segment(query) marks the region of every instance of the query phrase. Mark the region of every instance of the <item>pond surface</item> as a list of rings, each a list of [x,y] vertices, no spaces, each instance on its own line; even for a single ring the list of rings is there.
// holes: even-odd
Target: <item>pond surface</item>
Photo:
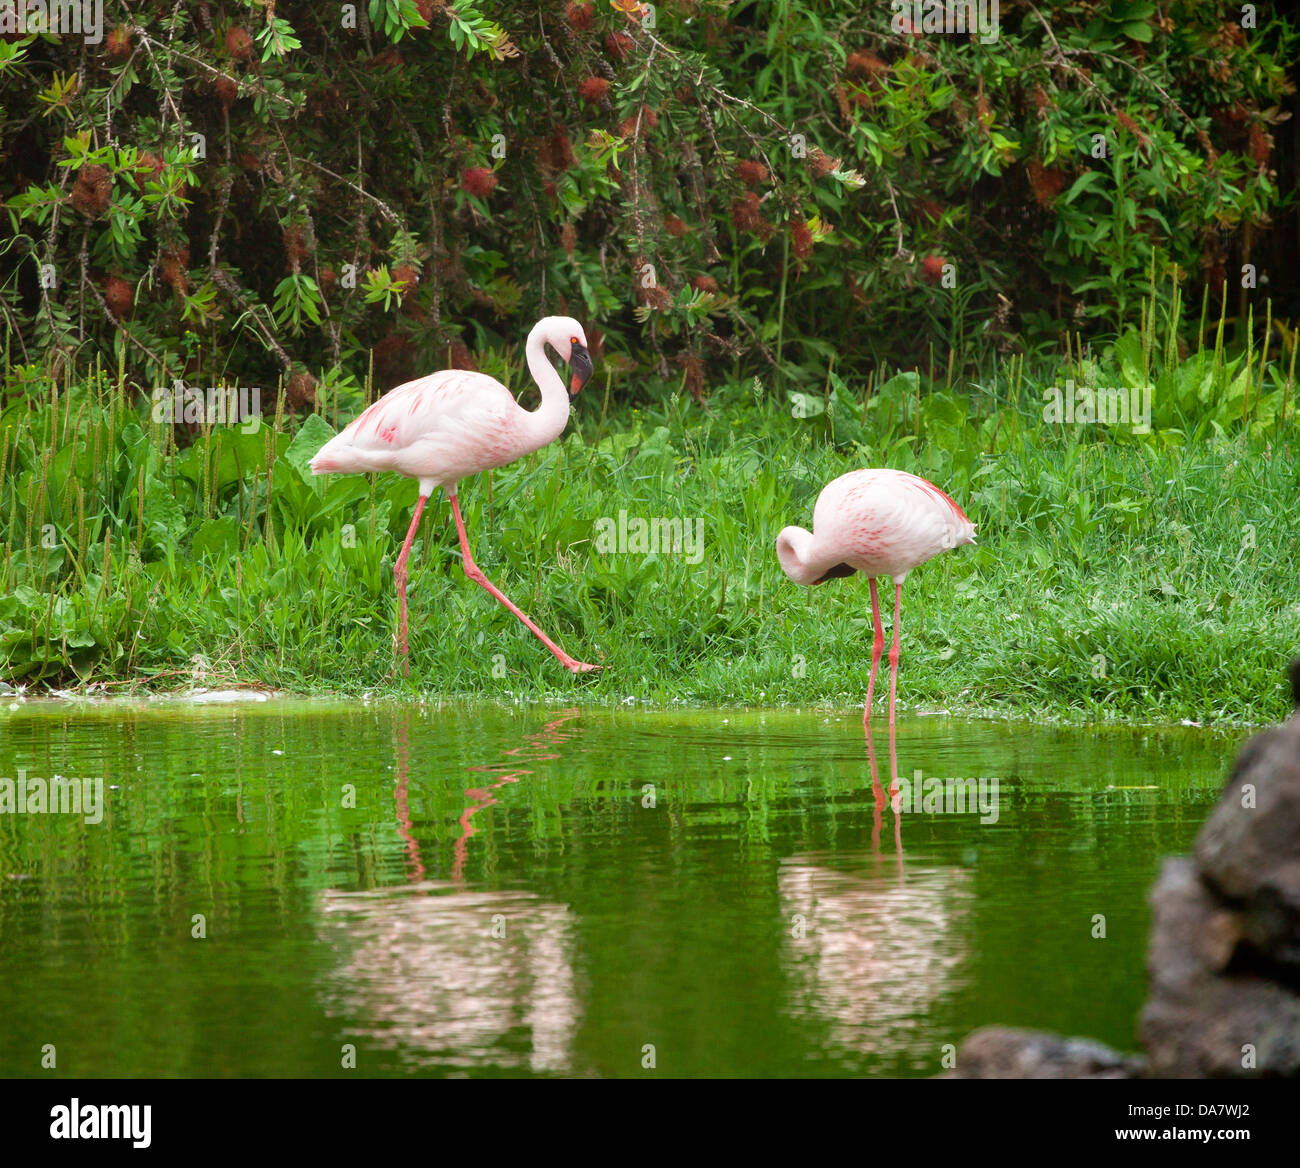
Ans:
[[[59,777],[103,780],[102,819],[94,823],[92,782],[80,814],[9,810],[0,816],[0,1076],[466,1075],[729,1076],[934,1075],[947,1045],[989,1022],[1049,1028],[1130,1049],[1145,990],[1146,894],[1163,856],[1186,851],[1218,792],[1240,738],[1184,729],[1081,730],[931,717],[901,721],[896,744],[900,786],[892,803],[889,740],[881,722],[871,744],[883,787],[875,792],[859,714],[791,711],[653,711],[275,701],[226,705],[22,703],[0,708],[0,784]],[[56,1069],[41,1071],[43,1048],[53,1045]]]

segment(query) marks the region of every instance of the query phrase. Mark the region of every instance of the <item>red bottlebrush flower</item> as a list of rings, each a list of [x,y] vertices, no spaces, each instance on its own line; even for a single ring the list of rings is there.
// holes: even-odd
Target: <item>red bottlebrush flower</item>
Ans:
[[[100,164],[86,164],[81,167],[70,194],[70,201],[77,210],[91,218],[96,218],[106,210],[111,198],[112,180],[107,169]]]
[[[403,65],[403,57],[399,50],[392,46],[372,58],[372,65],[377,68],[397,68]]]
[[[1116,118],[1119,126],[1133,134],[1142,145],[1149,145],[1149,138],[1143,131],[1137,122],[1122,111],[1117,111]]]
[[[1219,43],[1236,47],[1244,47],[1246,43],[1245,32],[1239,25],[1229,22],[1222,25],[1215,39]]]
[[[1046,168],[1038,159],[1031,159],[1027,166],[1028,179],[1035,201],[1044,208],[1051,205],[1064,187],[1065,174],[1057,168]]]
[[[686,234],[687,228],[684,222],[678,217],[674,215],[667,215],[664,220],[664,226],[668,234],[676,238],[680,238]]]
[[[331,267],[327,266],[323,266],[319,269],[318,276],[318,280],[319,286],[323,293],[328,294],[332,292],[337,282],[337,272]]]
[[[396,332],[390,332],[375,345],[372,351],[375,382],[385,387],[391,387],[411,379],[416,373],[415,348],[407,338]]]
[[[190,252],[187,246],[165,248],[160,254],[160,266],[163,279],[177,294],[182,294],[189,288],[186,270],[190,261]]]
[[[134,291],[131,284],[118,276],[108,276],[104,283],[103,290],[104,299],[108,307],[115,317],[120,320],[129,315],[133,308],[134,300]]]
[[[132,52],[131,35],[129,28],[120,26],[110,31],[105,38],[105,53],[112,61],[122,61],[128,58]]]
[[[814,244],[813,233],[807,223],[794,219],[790,224],[790,231],[791,247],[796,259],[803,261],[811,256]]]
[[[591,76],[580,83],[578,88],[579,94],[583,100],[592,105],[600,105],[607,97],[610,90],[610,82],[602,77]]]
[[[865,80],[872,87],[879,87],[882,79],[890,70],[890,64],[871,51],[861,50],[849,55],[846,62],[847,71],[850,76]]]
[[[246,171],[255,172],[260,170],[262,166],[261,159],[256,154],[249,152],[244,152],[239,155],[238,160],[241,167]]]
[[[297,273],[300,269],[303,260],[307,258],[311,250],[306,230],[300,226],[292,226],[285,229],[282,236],[286,257],[292,272]]]
[[[291,408],[308,409],[314,408],[317,402],[316,389],[318,382],[311,374],[305,371],[297,371],[289,379],[284,390],[286,402]]]
[[[735,166],[735,175],[748,186],[755,187],[767,182],[769,178],[769,172],[766,166],[758,162],[749,160],[742,160]]]
[[[581,31],[589,30],[594,24],[594,8],[591,3],[575,3],[566,4],[565,14],[566,20],[573,29]]]
[[[425,21],[426,25],[431,23],[435,7],[435,0],[415,0],[417,9],[422,19]],[[436,7],[441,8],[446,6],[440,1]]]
[[[628,116],[620,125],[618,129],[618,136],[625,138],[633,138],[640,132],[647,130],[652,130],[657,126],[658,116],[655,111],[642,104],[639,111]]]
[[[703,404],[705,383],[704,374],[704,362],[696,353],[682,353],[675,361],[683,371],[685,387],[697,403]]]
[[[841,160],[827,155],[820,148],[814,147],[808,152],[807,163],[810,171],[814,178],[820,178],[841,168]]]
[[[404,263],[394,268],[391,274],[392,280],[406,285],[400,293],[404,301],[413,290],[419,285],[419,270],[410,263]]]
[[[850,123],[853,119],[852,106],[848,98],[846,88],[841,85],[837,85],[832,88],[832,96],[842,120]]]
[[[1232,107],[1217,107],[1209,111],[1211,117],[1217,125],[1226,129],[1230,127],[1243,125],[1247,119],[1248,111],[1246,107],[1241,101],[1236,101]]]
[[[746,193],[744,197],[733,202],[731,208],[731,221],[737,230],[759,235],[764,238],[770,236],[772,228],[764,219],[761,213],[761,205],[758,195],[751,191]]]
[[[557,196],[557,188],[554,182],[549,180],[543,183],[543,191],[548,197],[553,198]]]
[[[1036,84],[1033,93],[1033,98],[1037,115],[1040,119],[1046,117],[1049,110],[1056,107],[1051,101],[1047,93],[1040,84]]]
[[[253,38],[245,29],[239,26],[233,26],[226,32],[224,40],[227,53],[235,60],[248,61],[252,59],[254,48]]]
[[[462,171],[461,182],[462,188],[472,195],[481,199],[489,196],[498,184],[498,179],[491,169],[483,167],[472,167]]]
[[[1249,134],[1249,154],[1258,165],[1263,166],[1268,162],[1273,144],[1271,136],[1258,121],[1251,124]]]
[[[943,270],[948,261],[944,256],[932,254],[924,257],[921,262],[921,276],[929,285],[938,285],[943,277]]]
[[[657,310],[665,310],[672,306],[673,299],[672,294],[666,289],[657,284],[647,288],[638,288],[637,293],[638,301],[641,305],[650,307]]]
[[[609,33],[605,40],[606,49],[610,57],[616,61],[623,61],[631,52],[634,46],[634,40],[629,33],[622,31],[617,31]]]
[[[719,286],[716,279],[707,275],[701,275],[694,277],[691,281],[691,287],[697,291],[703,293],[717,294],[719,291]]]
[[[239,93],[239,85],[235,80],[221,75],[214,81],[213,88],[224,109],[228,110],[237,98]]]
[[[571,169],[576,165],[576,158],[571,141],[564,127],[556,129],[548,141],[544,144],[541,158],[542,164],[553,170],[564,171]]]
[[[939,224],[942,220],[944,208],[938,203],[932,200],[923,199],[917,201],[915,205],[919,216],[933,225]]]

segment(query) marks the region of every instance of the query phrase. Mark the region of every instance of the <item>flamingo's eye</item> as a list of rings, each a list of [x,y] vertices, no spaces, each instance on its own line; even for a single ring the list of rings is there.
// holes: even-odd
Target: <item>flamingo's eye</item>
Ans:
[[[571,345],[575,345],[579,344],[579,338],[575,336],[570,338]]]

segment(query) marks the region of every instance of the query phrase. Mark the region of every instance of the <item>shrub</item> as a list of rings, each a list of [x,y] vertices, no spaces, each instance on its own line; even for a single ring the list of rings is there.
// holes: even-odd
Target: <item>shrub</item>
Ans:
[[[598,327],[628,368],[669,373],[671,360],[699,393],[705,368],[805,378],[834,362],[842,374],[866,373],[882,355],[917,364],[937,344],[965,363],[1019,335],[1053,347],[1067,331],[1116,332],[1135,309],[1153,263],[1195,300],[1203,287],[1253,308],[1255,293],[1236,287],[1281,201],[1272,157],[1297,39],[1291,25],[1261,8],[1261,26],[1244,29],[1238,9],[1195,2],[1005,6],[998,40],[934,34],[881,6],[806,0],[507,5],[377,0],[354,6],[226,1],[106,5],[111,27],[100,44],[10,32],[0,43],[0,198],[13,238],[0,247],[0,298],[10,359],[56,372],[120,354],[139,387],[228,375],[265,384],[316,375],[346,395],[373,369],[383,388],[496,338],[517,339],[541,312],[569,312]]]

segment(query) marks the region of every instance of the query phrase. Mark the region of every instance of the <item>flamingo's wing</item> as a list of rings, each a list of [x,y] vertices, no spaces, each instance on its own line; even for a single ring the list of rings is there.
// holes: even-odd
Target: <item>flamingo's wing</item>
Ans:
[[[817,501],[813,527],[819,539],[826,533],[826,547],[838,548],[838,558],[851,565],[883,567],[891,575],[916,565],[947,549],[973,540],[973,526],[952,499],[928,481],[906,472],[880,468],[850,472],[829,484]]]
[[[518,406],[507,389],[493,378],[470,371],[446,370],[400,385],[375,402],[320,450],[310,464],[315,473],[396,470],[403,473],[441,478],[444,473],[472,473],[482,445],[492,444]]]
[[[939,510],[957,524],[974,526],[957,503],[943,490],[927,480],[905,472],[895,472],[911,481],[911,485],[925,494],[939,505]]]
[[[445,370],[398,386],[375,402],[339,434],[338,438],[347,438],[348,444],[364,450],[391,450],[409,447],[445,428],[456,429],[479,414],[493,415],[500,411],[502,395],[511,406],[515,403],[503,385],[484,374],[459,370]]]
[[[929,549],[948,550],[961,544],[974,542],[974,526],[957,503],[941,489],[923,478],[900,471],[900,493],[906,496],[906,502],[901,504],[906,508],[909,522],[916,534],[915,541],[931,555]]]

